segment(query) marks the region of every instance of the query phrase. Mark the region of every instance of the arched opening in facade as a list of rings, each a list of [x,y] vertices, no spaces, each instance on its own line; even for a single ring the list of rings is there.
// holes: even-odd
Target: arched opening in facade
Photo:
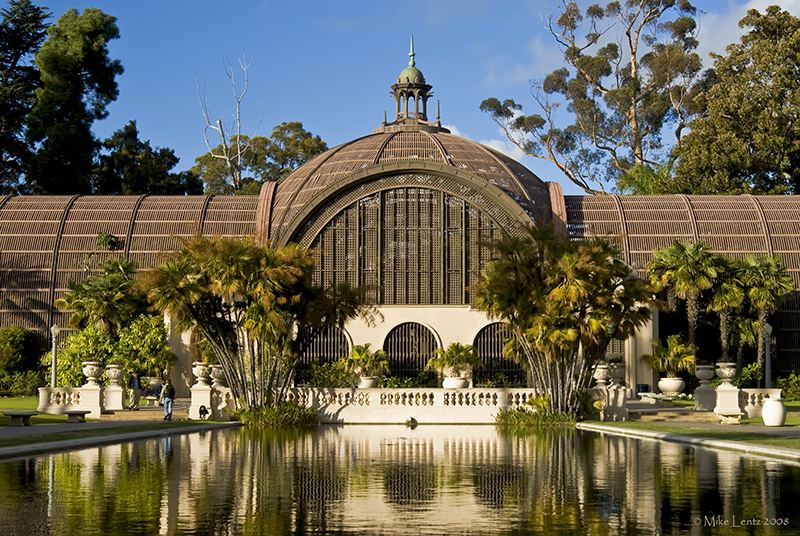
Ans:
[[[473,344],[477,351],[479,357],[484,365],[483,368],[474,372],[475,383],[481,385],[489,385],[501,387],[523,387],[527,385],[527,372],[521,363],[516,363],[512,360],[505,358],[503,354],[503,346],[512,334],[507,324],[500,322],[487,325],[481,329],[475,337]]]
[[[300,363],[300,367],[307,367],[313,360],[317,360],[322,364],[335,362],[340,358],[345,356],[349,353],[350,345],[347,337],[343,331],[336,326],[332,326],[313,339],[301,358]]]
[[[426,365],[433,352],[438,346],[434,334],[426,327],[421,324],[413,322],[408,322],[399,325],[392,329],[386,337],[383,347],[388,356],[390,365],[391,375],[396,377],[418,379],[421,374],[425,374],[427,379],[433,378],[433,373],[424,371]]]
[[[490,244],[502,236],[503,231],[488,214],[468,201],[440,190],[418,187],[401,187],[383,190],[355,200],[338,212],[317,234],[310,247],[316,257],[315,284],[337,284],[344,281],[369,288],[365,298],[372,303],[399,305],[460,305],[474,302],[474,286],[479,282],[480,272],[491,257]]]

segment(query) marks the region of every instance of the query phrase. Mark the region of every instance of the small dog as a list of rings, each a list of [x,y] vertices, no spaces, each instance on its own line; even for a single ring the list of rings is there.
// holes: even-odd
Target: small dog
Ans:
[[[206,420],[209,414],[209,412],[207,408],[203,405],[201,405],[199,409],[199,414],[200,420]]]

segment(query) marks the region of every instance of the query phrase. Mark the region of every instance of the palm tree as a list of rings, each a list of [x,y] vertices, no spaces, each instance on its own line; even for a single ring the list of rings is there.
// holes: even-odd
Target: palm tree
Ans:
[[[445,348],[436,348],[426,365],[426,369],[448,374],[452,377],[459,378],[465,373],[471,369],[476,369],[483,365],[478,355],[475,347],[469,344],[465,345],[459,342],[452,342]]]
[[[652,340],[653,350],[653,354],[645,354],[641,357],[650,368],[657,372],[665,372],[668,378],[677,378],[680,371],[685,371],[692,372],[695,365],[696,346],[691,343],[684,342],[679,334],[668,336],[666,348],[659,339]]]
[[[752,310],[758,313],[758,363],[763,371],[765,337],[764,328],[771,313],[781,305],[783,297],[794,289],[794,281],[788,274],[780,259],[777,255],[769,256],[761,256],[747,255],[743,261],[741,278]]]
[[[482,274],[477,293],[476,306],[491,315],[508,323],[514,337],[506,347],[507,355],[524,356],[529,365],[534,388],[549,399],[550,411],[577,414],[581,407],[580,394],[588,384],[594,354],[604,351],[612,337],[623,338],[650,319],[650,306],[653,292],[649,285],[638,279],[632,269],[619,259],[619,250],[605,240],[572,241],[557,235],[548,226],[532,226],[524,236],[497,241],[495,257]]]
[[[689,331],[689,342],[694,344],[699,314],[699,301],[702,292],[712,287],[721,269],[718,257],[711,253],[710,249],[700,240],[695,243],[674,241],[673,245],[655,251],[648,267],[648,277],[655,288],[666,289],[671,311],[675,309],[674,296],[686,300],[686,307]]]
[[[73,311],[69,321],[71,327],[82,329],[89,325],[95,325],[104,334],[113,338],[124,325],[129,324],[135,317],[146,312],[146,301],[132,290],[135,284],[136,263],[130,262],[124,259],[107,259],[102,266],[104,273],[86,278],[82,282],[68,284],[70,291],[54,303],[60,309]]]
[[[382,349],[372,351],[370,342],[362,345],[353,345],[350,352],[347,357],[343,358],[346,366],[351,372],[358,374],[362,377],[372,377],[389,372],[389,363],[387,353]]]
[[[745,295],[739,275],[741,271],[739,262],[733,259],[720,257],[718,266],[719,270],[717,280],[712,290],[711,298],[707,310],[717,312],[720,322],[720,337],[722,352],[721,362],[729,362],[728,353],[729,349],[731,316],[735,310],[741,306],[745,299]]]
[[[363,315],[369,320],[373,318],[374,309],[360,305],[360,293],[345,284],[330,289],[312,286],[313,258],[306,250],[292,244],[278,250],[257,245],[253,238],[223,237],[212,238],[196,236],[184,242],[181,250],[174,258],[143,274],[142,285],[155,308],[171,317],[180,329],[196,329],[202,334],[226,375],[235,399],[240,400],[249,408],[281,403],[300,357],[316,335],[331,326],[341,326],[356,315]]]

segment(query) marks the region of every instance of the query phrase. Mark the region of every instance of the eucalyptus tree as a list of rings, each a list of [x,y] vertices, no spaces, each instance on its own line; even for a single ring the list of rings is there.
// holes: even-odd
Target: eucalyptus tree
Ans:
[[[485,99],[479,107],[490,115],[514,144],[531,156],[551,161],[574,183],[590,194],[605,193],[604,181],[617,179],[637,167],[655,167],[660,163],[671,169],[674,158],[664,146],[662,135],[668,126],[672,129],[672,145],[680,145],[687,124],[702,108],[702,94],[710,80],[701,74],[701,60],[697,53],[695,9],[688,0],[661,0],[613,1],[602,7],[593,3],[582,12],[578,2],[559,0],[557,16],[547,20],[549,30],[561,50],[565,65],[532,84],[531,94],[541,113],[523,115],[521,106],[513,100]],[[575,121],[563,125],[563,103]]]
[[[196,236],[185,241],[173,258],[142,274],[141,283],[155,309],[169,316],[179,330],[199,330],[224,371],[235,398],[249,408],[281,403],[300,357],[311,341],[331,326],[342,327],[349,320],[361,314],[369,323],[374,320],[374,308],[362,305],[360,293],[344,283],[336,287],[323,288],[312,285],[313,259],[307,250],[291,245],[278,249],[258,245],[254,238]]]
[[[794,289],[794,281],[788,274],[779,256],[757,256],[750,254],[745,257],[742,263],[741,275],[747,298],[752,311],[758,313],[758,363],[763,371],[765,335],[764,328],[771,313],[781,305],[784,296]]]
[[[670,311],[674,311],[676,307],[675,297],[685,300],[689,332],[689,343],[696,344],[695,336],[700,310],[700,298],[703,291],[712,288],[722,269],[719,257],[712,253],[709,247],[700,240],[694,243],[688,242],[680,242],[676,240],[672,245],[655,251],[648,265],[648,276],[651,283],[656,289],[666,289]]]
[[[581,408],[580,394],[586,389],[594,356],[604,351],[612,338],[625,339],[651,318],[652,290],[646,282],[639,279],[633,270],[619,258],[619,250],[607,241],[599,239],[576,241],[558,235],[548,226],[531,226],[524,236],[502,239],[496,243],[495,255],[482,274],[475,304],[490,316],[501,319],[509,325],[514,337],[506,349],[509,355],[515,353],[528,361],[532,375],[533,387],[542,395],[548,395],[549,411],[577,414]]]

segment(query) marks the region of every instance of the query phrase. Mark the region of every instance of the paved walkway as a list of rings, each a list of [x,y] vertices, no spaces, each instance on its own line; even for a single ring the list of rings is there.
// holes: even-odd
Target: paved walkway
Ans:
[[[159,429],[130,431],[131,427],[141,425],[163,422],[163,407],[143,407],[138,411],[125,410],[108,415],[103,415],[100,420],[81,423],[38,424],[31,426],[0,426],[0,440],[29,437],[32,442],[10,447],[0,447],[0,461],[4,461],[47,453],[68,451],[93,446],[162,437],[166,435],[191,433],[210,429],[239,426],[238,422],[199,422],[192,426],[159,427]],[[114,429],[117,433],[73,439],[58,439],[58,434],[65,432],[79,432],[99,429]],[[188,412],[190,401],[186,399],[177,399],[173,408],[173,423],[188,420]]]

